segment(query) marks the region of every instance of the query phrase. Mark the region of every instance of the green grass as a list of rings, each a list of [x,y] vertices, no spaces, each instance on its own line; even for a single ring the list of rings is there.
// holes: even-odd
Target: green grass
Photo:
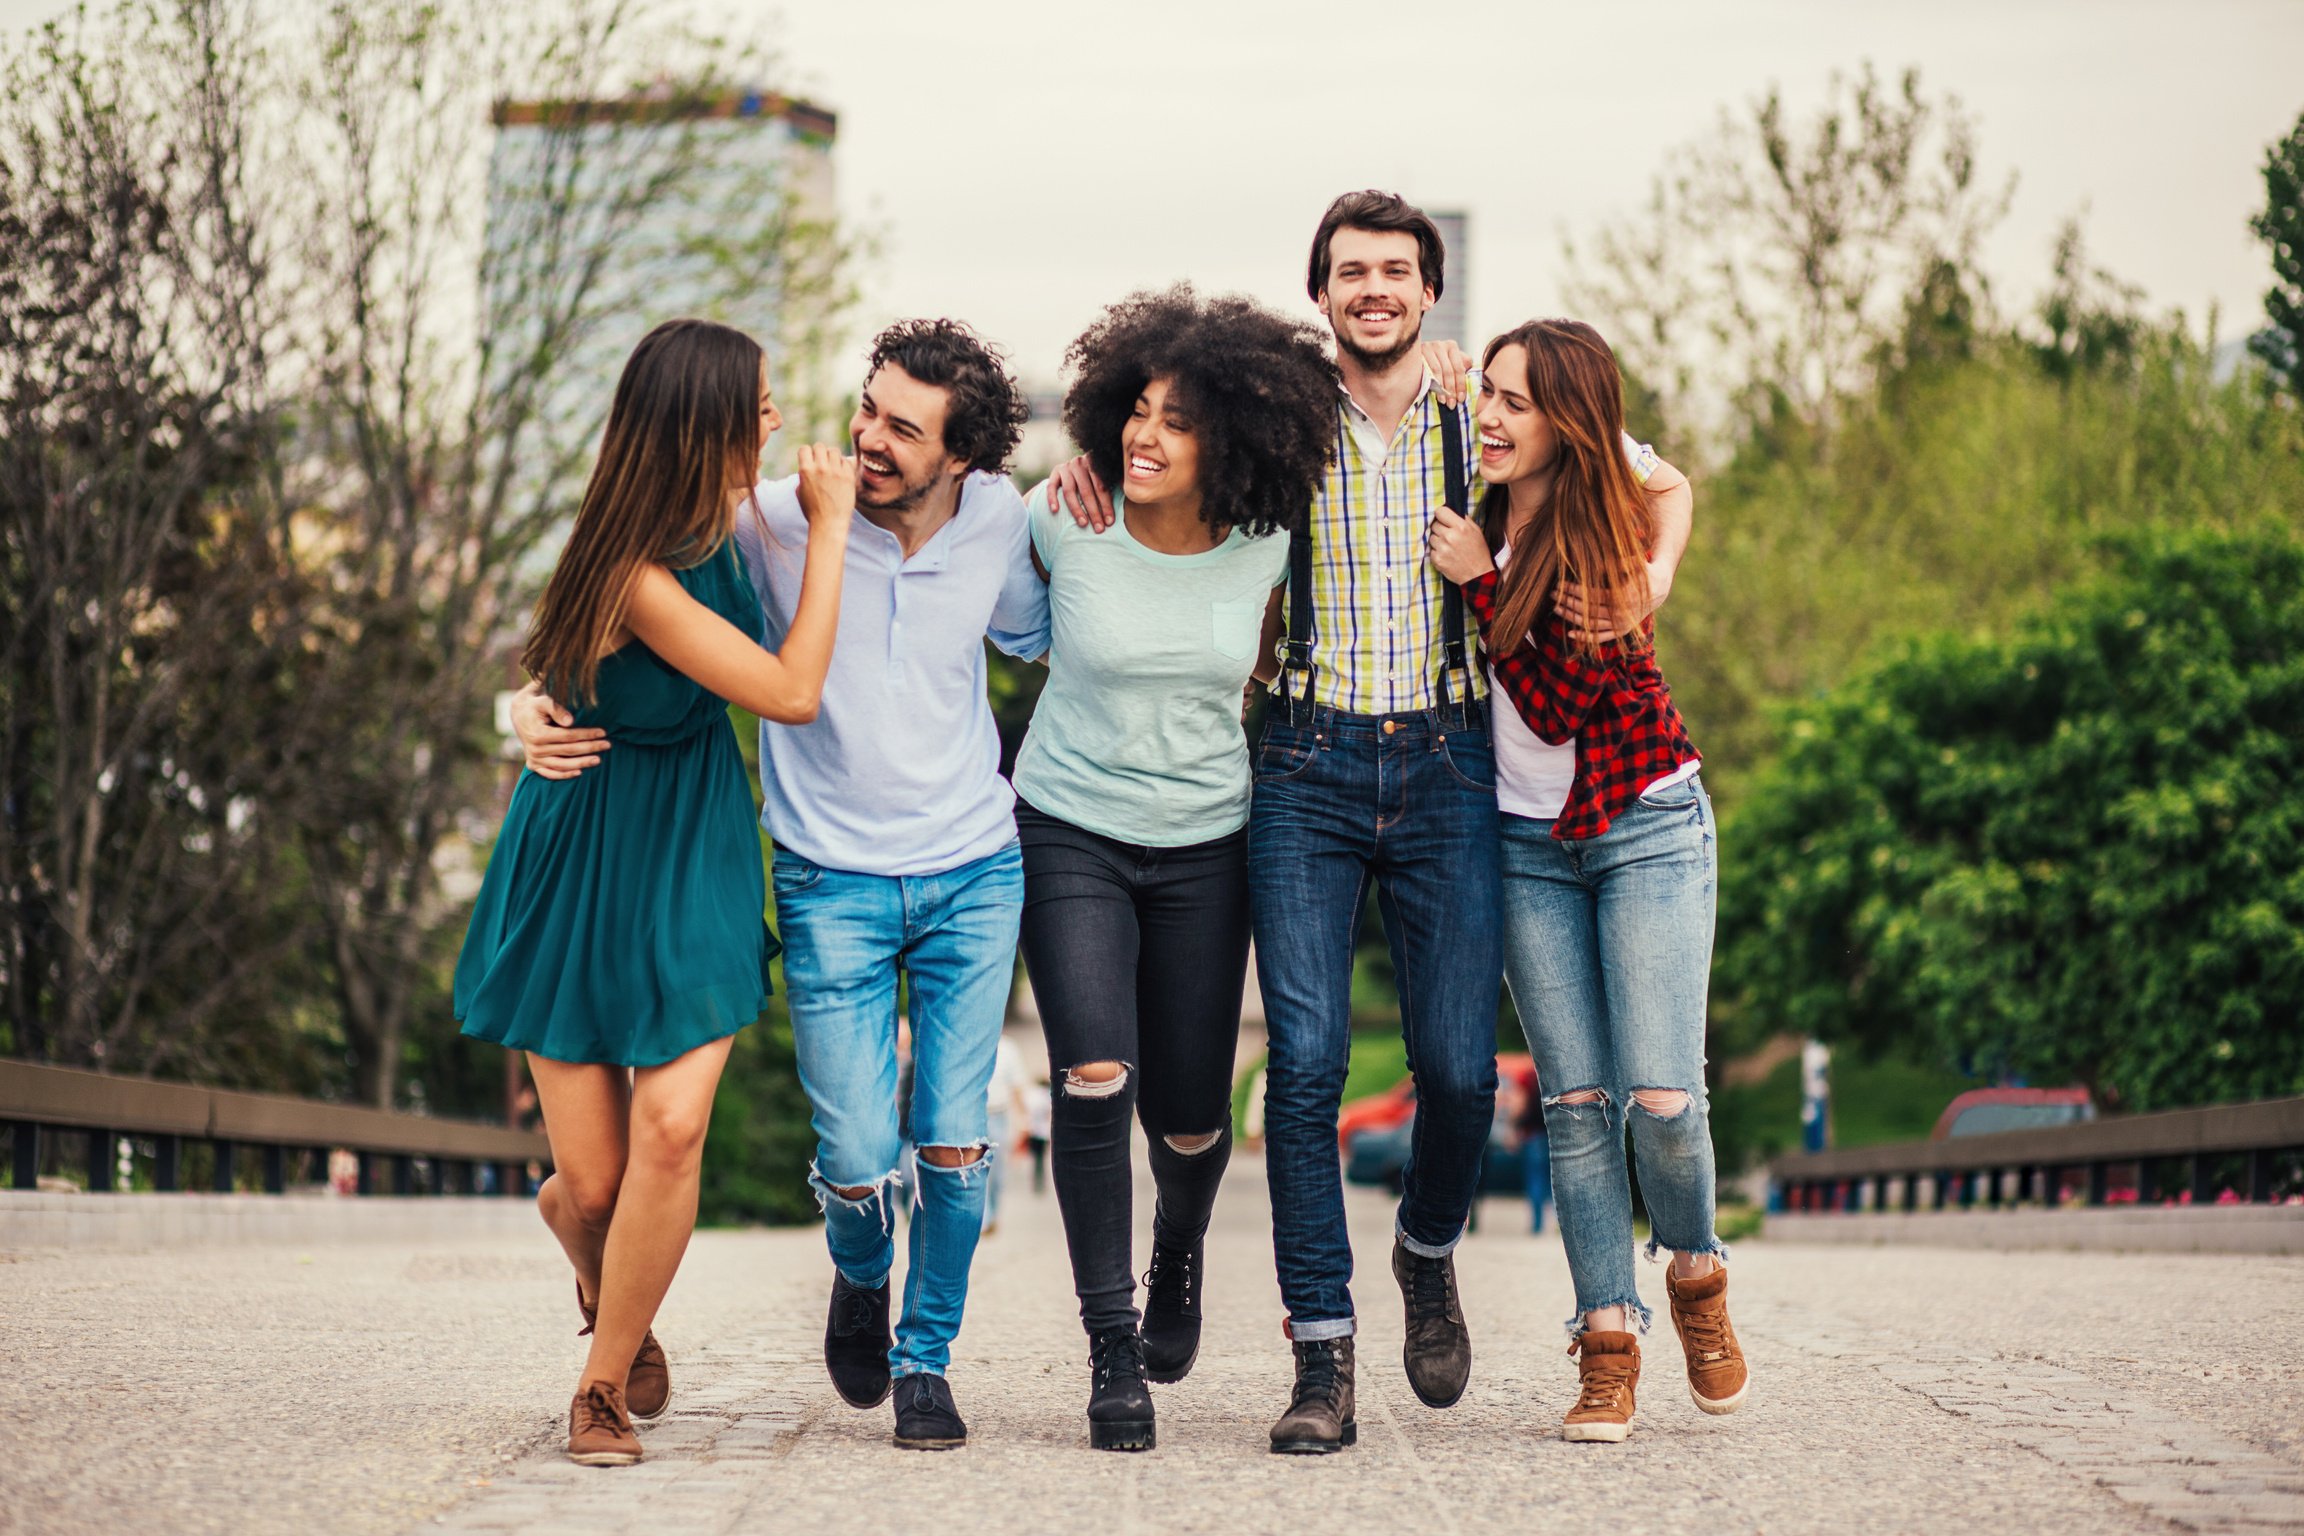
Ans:
[[[1407,1076],[1405,1040],[1395,1030],[1354,1032],[1343,1099],[1345,1103],[1385,1090]],[[1234,1085],[1232,1100],[1233,1123],[1236,1131],[1244,1125],[1251,1081],[1266,1059],[1260,1055],[1243,1068]]]
[[[1870,1063],[1844,1052],[1832,1063],[1832,1144],[1840,1148],[1926,1139],[1945,1105],[1957,1094],[1982,1083],[1959,1074],[1891,1059]],[[1800,1062],[1796,1056],[1780,1064],[1762,1082],[1724,1089],[1712,1096],[1711,1110],[1717,1158],[1723,1172],[1738,1171],[1798,1145],[1800,1137]]]

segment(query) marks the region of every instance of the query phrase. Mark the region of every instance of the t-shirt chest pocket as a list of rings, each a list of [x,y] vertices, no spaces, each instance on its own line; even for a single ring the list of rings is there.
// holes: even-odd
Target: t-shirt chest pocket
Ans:
[[[1252,599],[1211,603],[1212,627],[1211,643],[1216,653],[1237,660],[1253,657],[1266,604],[1262,599]]]

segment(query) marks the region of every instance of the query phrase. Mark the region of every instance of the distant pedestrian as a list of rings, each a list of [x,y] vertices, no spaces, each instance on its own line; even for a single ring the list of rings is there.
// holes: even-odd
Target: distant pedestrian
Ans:
[[[1032,1190],[1035,1195],[1045,1194],[1047,1156],[1049,1151],[1052,1126],[1052,1093],[1050,1085],[1045,1079],[1037,1079],[1025,1089],[1026,1121],[1025,1141],[1032,1161]]]
[[[1696,753],[1657,667],[1649,617],[1654,595],[1648,563],[1658,537],[1658,513],[1621,454],[1623,382],[1600,334],[1578,321],[1532,321],[1489,343],[1478,393],[1484,528],[1450,511],[1434,521],[1431,557],[1476,613],[1497,698],[1497,785],[1503,815],[1504,965],[1544,1088],[1556,1198],[1578,1309],[1567,1325],[1580,1365],[1581,1393],[1564,1420],[1564,1439],[1615,1442],[1629,1433],[1641,1360],[1631,1320],[1644,1331],[1651,1316],[1637,1295],[1625,1148],[1628,1129],[1652,1230],[1648,1254],[1673,1251],[1665,1282],[1695,1404],[1706,1413],[1728,1414],[1745,1400],[1748,1372],[1727,1313],[1725,1251],[1714,1230],[1715,1172],[1704,1081],[1705,1012],[1716,901],[1716,832]]]
[[[1519,1087],[1520,1103],[1512,1126],[1519,1137],[1519,1149],[1525,1190],[1530,1204],[1531,1232],[1540,1235],[1545,1229],[1545,1210],[1551,1199],[1550,1149],[1539,1074],[1532,1066],[1524,1072]]]
[[[757,1018],[769,996],[765,887],[744,763],[726,710],[732,701],[771,721],[813,716],[833,648],[855,474],[832,449],[801,449],[800,500],[807,516],[804,594],[779,651],[763,649],[758,601],[731,539],[768,435],[780,424],[759,345],[725,326],[684,319],[660,325],[638,344],[619,382],[592,477],[529,634],[523,666],[575,706],[582,728],[606,732],[590,772],[532,771],[520,776],[482,884],[455,976],[454,1003],[465,1033],[527,1052],[556,1166],[538,1193],[538,1209],[569,1257],[591,1346],[571,1409],[568,1455],[583,1465],[632,1465],[642,1456],[631,1422],[664,1412],[669,1368],[650,1326],[694,1228],[705,1127],[734,1033]]]

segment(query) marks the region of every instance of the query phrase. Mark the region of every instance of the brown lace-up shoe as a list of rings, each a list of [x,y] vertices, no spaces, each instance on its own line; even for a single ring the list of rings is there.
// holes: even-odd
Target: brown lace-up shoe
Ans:
[[[597,1381],[588,1384],[572,1399],[567,1454],[571,1461],[586,1466],[630,1466],[642,1461],[643,1449],[633,1430],[622,1393],[609,1383]]]
[[[1667,1270],[1666,1281],[1672,1319],[1684,1351],[1691,1395],[1696,1405],[1707,1414],[1722,1415],[1736,1411],[1748,1392],[1748,1371],[1728,1315],[1726,1300],[1727,1269],[1722,1265],[1703,1277],[1682,1280]]]
[[[1581,1385],[1578,1401],[1564,1416],[1562,1438],[1574,1442],[1618,1443],[1626,1439],[1635,1410],[1635,1398],[1640,1368],[1640,1354],[1636,1336],[1630,1332],[1586,1331],[1571,1345],[1570,1352],[1578,1357]]]
[[[1350,1337],[1326,1340],[1293,1342],[1296,1380],[1289,1408],[1270,1430],[1271,1450],[1279,1454],[1329,1454],[1356,1443],[1354,1340]]]
[[[649,1422],[665,1412],[669,1397],[669,1374],[667,1357],[651,1328],[643,1337],[628,1372],[626,1391],[626,1408],[634,1419]],[[596,1324],[596,1308],[585,1302],[579,1283],[577,1294],[585,1325],[579,1332],[579,1338],[591,1334]]]

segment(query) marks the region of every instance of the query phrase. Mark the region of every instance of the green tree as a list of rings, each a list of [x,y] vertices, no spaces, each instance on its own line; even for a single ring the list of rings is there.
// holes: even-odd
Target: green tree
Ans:
[[[2304,400],[2304,114],[2288,135],[2268,148],[2263,171],[2266,188],[2266,207],[2251,220],[2251,230],[2270,247],[2275,282],[2264,298],[2268,325],[2250,339],[2250,350],[2266,362],[2292,395]]]
[[[2304,739],[2304,542],[2283,528],[2244,534],[2160,533],[2122,541],[2114,570],[2075,588],[2005,639],[1920,639],[1792,716],[1786,744],[1723,830],[1722,936],[1715,978],[1718,1026],[1730,1045],[1784,1030],[1995,1075],[2086,1084],[2107,1107],[2129,1110],[2304,1092],[2304,799],[2293,792],[2295,743]]]

